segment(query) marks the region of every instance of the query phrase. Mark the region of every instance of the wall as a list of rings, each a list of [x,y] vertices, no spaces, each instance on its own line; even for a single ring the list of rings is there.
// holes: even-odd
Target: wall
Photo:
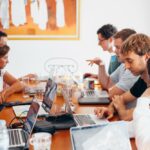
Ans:
[[[97,56],[102,57],[105,61],[107,66],[109,58],[108,53],[103,53],[100,48],[97,44],[97,37],[96,32],[99,27],[107,23],[111,23],[115,25],[120,29],[128,27],[133,28],[138,32],[146,33],[146,34],[150,35],[150,29],[149,31],[150,23],[150,15],[149,11],[150,1],[148,0],[88,0],[80,0],[81,5],[80,18],[80,40],[76,41],[73,40],[67,41],[60,40],[56,41],[52,40],[46,41],[10,41],[7,43],[11,46],[11,51],[9,57],[10,62],[7,66],[7,70],[18,77],[22,75],[30,72],[35,73],[46,74],[44,68],[44,64],[46,60],[52,57],[65,57],[74,58],[79,64],[79,72],[82,73],[88,71],[97,72],[97,68],[95,66],[92,68],[87,65],[86,59],[92,58]]]

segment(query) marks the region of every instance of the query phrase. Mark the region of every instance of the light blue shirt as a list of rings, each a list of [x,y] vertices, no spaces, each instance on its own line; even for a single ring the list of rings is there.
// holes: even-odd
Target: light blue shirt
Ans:
[[[127,91],[131,89],[131,88],[137,80],[138,80],[139,76],[135,76],[129,71],[131,70],[126,69],[124,64],[121,64],[110,76],[110,77],[114,84],[116,84],[116,86],[124,91]]]

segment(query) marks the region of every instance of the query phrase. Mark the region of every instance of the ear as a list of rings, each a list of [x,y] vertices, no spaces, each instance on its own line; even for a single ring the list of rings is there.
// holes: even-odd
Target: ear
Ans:
[[[111,37],[109,38],[110,44],[113,40],[113,37]]]

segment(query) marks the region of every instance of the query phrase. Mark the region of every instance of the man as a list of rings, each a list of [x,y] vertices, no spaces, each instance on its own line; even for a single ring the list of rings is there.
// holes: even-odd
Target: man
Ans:
[[[110,98],[117,94],[122,94],[130,89],[137,80],[138,78],[138,76],[134,76],[127,68],[126,70],[124,64],[122,64],[110,75],[107,74],[105,70],[105,67],[101,60],[96,59],[98,60],[93,63],[96,63],[99,67],[99,73],[98,77],[99,81],[101,84],[103,89],[104,89],[108,90]],[[114,35],[114,45],[116,49],[115,50],[116,55],[120,63],[121,61],[122,63],[122,59],[120,55],[120,50],[123,42],[131,35],[137,33],[134,30],[130,29],[124,29],[118,32]]]
[[[108,51],[109,53],[113,53],[114,49],[113,48],[113,36],[117,31],[116,27],[110,24],[105,24],[107,25],[104,25],[100,28],[99,28],[97,32],[98,38],[98,45],[101,46],[104,51]],[[112,59],[114,61],[110,61],[109,70],[110,75],[120,64],[114,55],[113,54]],[[85,73],[84,76],[84,78],[90,77],[94,78],[98,78],[98,75],[89,73]],[[91,62],[89,63],[91,64],[93,64],[91,63],[97,60],[97,58],[92,59],[94,60],[86,60]]]
[[[132,102],[136,100],[136,98],[140,97],[150,84],[149,75],[148,76],[149,68],[148,70],[150,58],[150,41],[149,37],[143,34],[135,34],[131,36],[123,43],[121,50],[121,56],[124,61],[126,69],[128,69],[135,75],[141,75],[141,76],[130,90],[130,91],[127,92],[119,96],[119,95],[114,96],[111,103],[108,108],[104,107],[99,108],[95,109],[95,113],[98,117],[102,118],[103,116],[107,116],[108,119],[112,118],[116,110],[118,112],[120,119],[127,120],[131,120],[134,108],[128,109],[126,109],[126,104],[130,102]]]

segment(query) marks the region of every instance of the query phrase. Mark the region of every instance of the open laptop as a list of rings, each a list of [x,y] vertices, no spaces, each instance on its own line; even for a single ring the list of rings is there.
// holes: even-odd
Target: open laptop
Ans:
[[[81,95],[78,99],[79,104],[109,104],[110,102],[108,92],[104,90],[100,91],[101,90],[83,90]]]
[[[20,147],[24,147],[28,145],[28,139],[31,133],[36,122],[37,117],[40,106],[36,100],[34,99],[31,104],[28,112],[27,115],[26,121],[24,122],[22,130],[21,128],[15,129],[8,129],[9,141],[9,147],[12,148]]]
[[[44,117],[42,116],[47,116],[49,113],[52,106],[53,101],[55,97],[57,90],[57,85],[52,79],[48,79],[47,83],[46,84],[45,92],[44,93],[43,100],[42,102],[38,102],[40,105],[40,109],[38,115],[39,116]],[[28,114],[26,112],[28,111],[30,106],[28,105],[23,105],[19,106],[13,106],[13,110],[14,110],[16,116],[19,117],[24,117]]]
[[[116,150],[124,148],[124,150],[131,150],[131,144],[128,135],[128,126],[126,122],[124,121],[117,121],[113,122],[108,123],[110,124],[100,125],[89,126],[79,127],[72,127],[70,130],[70,134],[72,146],[72,150],[78,150],[99,149],[108,150],[112,149]],[[117,143],[115,146],[114,143]],[[109,147],[108,145],[109,143]],[[118,144],[119,143],[121,144]]]
[[[73,112],[71,108],[71,106],[68,99],[64,98],[65,99],[66,107],[66,111],[71,114],[72,114],[72,116],[77,126],[84,126],[91,125],[100,124],[104,124],[108,123],[108,120],[104,119],[101,119],[97,118],[97,116],[93,114],[73,114]]]

